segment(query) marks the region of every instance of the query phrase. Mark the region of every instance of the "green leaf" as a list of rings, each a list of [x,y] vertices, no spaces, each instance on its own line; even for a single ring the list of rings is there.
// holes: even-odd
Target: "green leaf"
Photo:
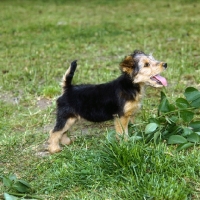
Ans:
[[[8,179],[10,178],[4,177],[3,178],[3,185],[10,188],[12,185],[12,180]]]
[[[179,151],[186,149],[194,145],[193,143],[186,143],[182,144],[178,145],[178,146],[176,150]]]
[[[145,130],[145,134],[148,134],[153,132],[157,129],[158,125],[159,124],[154,123],[150,123],[146,126]]]
[[[186,99],[190,102],[191,106],[196,107],[194,108],[199,108],[200,106],[200,91],[199,91],[195,88],[191,87],[187,87],[189,88],[186,88],[184,95],[185,95]]]
[[[4,193],[4,199],[7,200],[17,200],[20,199],[16,197],[7,193]]]
[[[165,93],[161,92],[161,101],[158,109],[160,113],[161,112],[169,112],[170,110],[169,105],[169,101],[168,101],[166,96]]]
[[[158,130],[154,135],[154,143],[156,144],[158,137],[160,136],[160,132]]]
[[[31,185],[27,182],[23,180],[19,180],[17,181],[29,188],[31,188]]]
[[[152,140],[153,140],[154,133],[149,133],[146,138],[145,141],[147,143],[151,141]]]
[[[183,109],[181,108],[186,108],[190,107],[190,105],[187,100],[182,98],[178,98],[176,101],[176,105],[177,107]]]
[[[191,106],[195,108],[200,108],[200,97],[196,99],[191,102]]]
[[[181,112],[180,110],[180,116],[185,122],[189,122],[193,119],[194,115],[194,113],[190,111],[186,110],[182,110]]]
[[[183,136],[177,135],[173,135],[171,136],[170,136],[168,140],[168,144],[179,144],[186,143],[187,142],[187,138],[186,140]]]
[[[194,132],[190,129],[192,128],[184,127],[183,128],[183,132],[182,136],[187,136],[193,133]]]
[[[169,134],[170,134],[168,130],[164,130],[162,133],[163,137],[164,135],[166,139],[167,138]]]
[[[169,131],[171,135],[179,135],[177,133],[181,132],[182,130],[183,129],[179,126],[172,124],[174,125],[171,125],[167,127],[168,131],[168,133]]]
[[[191,142],[198,143],[200,138],[200,137],[197,133],[193,133],[187,137],[187,140]]]
[[[159,120],[156,118],[150,118],[148,119],[149,123],[154,123],[159,124]]]
[[[186,96],[187,101],[190,101],[188,102],[195,100],[196,99],[196,95],[197,97],[199,92],[196,88],[192,87],[188,87],[188,89],[187,87],[184,93],[185,98]]]
[[[18,181],[13,185],[13,188],[17,190],[17,191],[21,193],[25,193],[29,191],[28,190],[31,188],[29,187],[28,187],[24,184]]]
[[[170,121],[174,123],[176,123],[178,120],[179,119],[178,116],[173,115],[170,117]]]
[[[15,174],[11,174],[10,176],[9,174],[9,179],[12,181],[16,181],[17,179],[16,175]]]
[[[130,137],[129,136],[129,141],[133,141],[133,142],[138,140],[142,140],[143,138],[143,137],[135,135],[134,135]]]
[[[200,132],[195,132],[196,134],[200,136]]]
[[[172,104],[170,104],[168,105],[169,111],[175,111],[176,109],[176,107]]]
[[[200,121],[194,121],[196,122],[192,122],[189,124],[189,128],[190,126],[192,128],[194,132],[196,132],[200,131]]]

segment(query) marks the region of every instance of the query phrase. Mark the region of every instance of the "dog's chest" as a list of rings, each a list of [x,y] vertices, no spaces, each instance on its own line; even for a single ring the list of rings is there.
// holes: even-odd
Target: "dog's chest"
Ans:
[[[134,100],[127,101],[124,106],[124,110],[123,108],[124,114],[129,116],[135,113],[141,108],[143,95],[144,95],[144,91],[143,87],[141,87],[141,91],[138,93],[134,99]]]

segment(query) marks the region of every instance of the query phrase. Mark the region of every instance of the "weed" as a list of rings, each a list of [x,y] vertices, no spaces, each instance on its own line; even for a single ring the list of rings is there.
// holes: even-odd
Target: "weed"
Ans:
[[[150,123],[146,126],[145,133],[147,135],[146,139],[147,143],[153,139],[155,144],[163,140],[167,140],[167,144],[180,144],[177,148],[179,151],[190,147],[196,145],[194,144],[199,144],[200,140],[200,121],[194,121],[199,117],[195,115],[200,107],[200,92],[196,89],[192,87],[186,88],[184,95],[186,99],[182,98],[176,99],[175,103],[170,104],[165,94],[161,91],[161,101],[158,110],[158,116],[149,119]]]

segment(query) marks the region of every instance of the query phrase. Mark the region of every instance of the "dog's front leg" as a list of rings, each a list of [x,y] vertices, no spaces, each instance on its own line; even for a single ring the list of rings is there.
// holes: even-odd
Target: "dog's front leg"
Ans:
[[[128,125],[130,117],[128,116],[121,116],[123,117],[118,118],[120,117],[116,117],[114,122],[115,124],[115,129],[117,134],[124,135],[126,139],[128,136]]]

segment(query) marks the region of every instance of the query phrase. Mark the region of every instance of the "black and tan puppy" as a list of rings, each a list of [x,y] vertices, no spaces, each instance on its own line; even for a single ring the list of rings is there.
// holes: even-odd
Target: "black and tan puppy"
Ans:
[[[133,53],[126,57],[120,64],[120,68],[122,73],[120,77],[110,82],[97,85],[72,85],[71,82],[78,63],[73,61],[63,77],[63,93],[57,100],[57,120],[54,129],[50,132],[49,145],[49,153],[55,153],[61,151],[60,143],[63,144],[69,144],[71,139],[67,137],[65,132],[74,124],[76,120],[82,118],[94,122],[101,122],[113,119],[114,117],[116,132],[119,134],[128,134],[128,125],[130,117],[140,108],[140,104],[143,94],[144,86],[149,85],[155,87],[160,87],[167,86],[167,82],[165,78],[159,75],[164,70],[167,68],[167,63],[156,60],[152,55],[148,55],[141,51],[135,50]]]

